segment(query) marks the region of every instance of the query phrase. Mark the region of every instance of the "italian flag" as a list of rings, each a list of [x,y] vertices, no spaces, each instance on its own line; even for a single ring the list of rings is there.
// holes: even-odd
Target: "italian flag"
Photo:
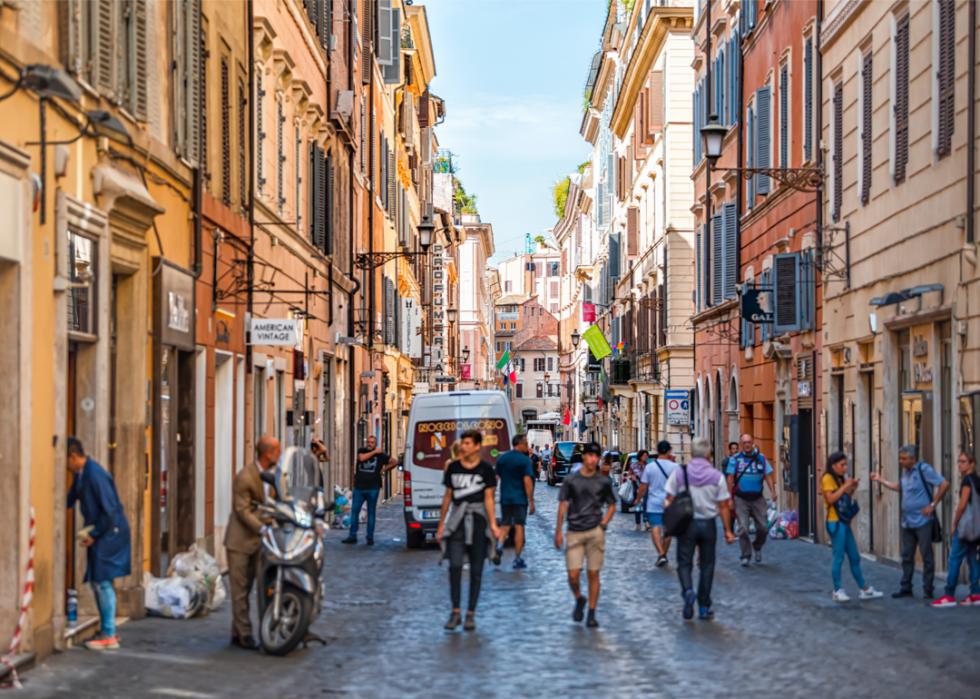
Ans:
[[[509,350],[505,350],[501,356],[498,360],[495,367],[499,370],[503,370],[506,365],[510,362],[510,355]]]

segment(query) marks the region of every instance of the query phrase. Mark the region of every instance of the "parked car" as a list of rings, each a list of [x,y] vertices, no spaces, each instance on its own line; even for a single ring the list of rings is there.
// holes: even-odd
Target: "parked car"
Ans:
[[[550,486],[556,486],[569,474],[574,464],[582,463],[582,455],[586,442],[557,442],[552,451],[552,458],[547,467],[547,481]]]

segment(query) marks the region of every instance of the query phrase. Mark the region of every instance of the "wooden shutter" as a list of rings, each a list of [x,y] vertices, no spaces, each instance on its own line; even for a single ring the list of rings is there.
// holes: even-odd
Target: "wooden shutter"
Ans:
[[[746,163],[746,167],[751,168],[755,166],[755,141],[756,137],[755,126],[755,116],[754,107],[749,107],[747,110],[745,133],[746,131],[747,148],[745,152]],[[746,182],[746,208],[751,211],[755,204],[755,189],[757,178],[753,176],[748,178]]]
[[[396,193],[395,189],[396,183],[396,156],[393,148],[387,148],[387,166],[386,170],[387,180],[387,204],[386,209],[390,215],[393,214],[396,204]]]
[[[246,148],[245,146],[248,142],[248,128],[247,113],[248,105],[245,83],[239,80],[238,93],[238,138],[241,145],[238,149],[239,201],[239,206],[243,211],[247,206],[247,186],[248,180]]]
[[[701,254],[702,258],[700,264],[702,276],[702,307],[707,307],[713,305],[713,301],[711,295],[711,272],[710,263],[711,259],[710,226],[710,220],[702,225],[702,239]]]
[[[60,59],[70,73],[79,76],[83,76],[83,20],[82,16],[83,8],[88,11],[90,5],[82,0],[63,0],[57,4]]]
[[[373,7],[377,7],[380,16],[380,3],[376,3],[369,0],[365,4],[365,10],[361,19],[361,40],[364,53],[367,54],[371,52],[375,46],[375,21],[374,12],[372,12]],[[389,0],[388,7],[390,12],[390,0]]]
[[[666,346],[667,342],[667,293],[665,284],[659,284],[657,292],[656,302],[657,322],[657,344],[661,347]]]
[[[650,86],[648,90],[649,105],[648,114],[648,120],[647,143],[652,145],[656,134],[660,133],[663,129],[664,121],[664,80],[663,71],[658,70],[652,72],[650,79]]]
[[[723,237],[722,214],[715,214],[711,220],[711,278],[712,300],[714,304],[720,304],[723,299],[724,283],[723,268],[724,252]]]
[[[768,303],[768,311],[774,311],[775,293],[773,290],[773,270],[764,270],[761,275],[760,284],[764,289],[768,289],[767,293]],[[760,339],[763,343],[769,340],[773,334],[773,323],[762,323],[760,326]],[[753,345],[755,345],[754,328],[753,330]]]
[[[807,37],[804,47],[804,159],[809,162],[813,157],[813,84],[814,74],[813,53],[813,37]]]
[[[773,330],[775,335],[780,335],[787,332],[799,330],[800,322],[800,288],[801,284],[800,265],[800,255],[796,253],[776,254],[773,263],[773,281],[774,323]]]
[[[92,77],[95,87],[103,94],[114,100],[116,96],[116,63],[115,58],[118,41],[117,31],[119,24],[117,18],[117,9],[121,6],[114,0],[96,0],[94,16],[94,39]]]
[[[382,66],[382,73],[385,84],[398,84],[401,80],[401,8],[392,8],[391,15],[391,57],[390,64]]]
[[[755,112],[756,116],[755,161],[755,167],[762,168],[771,168],[771,89],[768,85],[756,90]],[[756,176],[756,191],[760,194],[768,194],[770,190],[770,177],[761,174]]]
[[[388,277],[384,277],[385,309],[385,342],[389,345],[395,345],[395,315],[396,299],[395,286],[392,280]]]
[[[788,168],[789,129],[789,102],[790,96],[789,85],[788,66],[784,64],[780,69],[779,78],[779,118],[780,122],[779,127],[779,158],[780,168]]]
[[[895,93],[893,106],[895,131],[894,146],[894,178],[897,183],[905,179],[908,160],[909,98],[909,16],[906,14],[897,21],[895,37]]]
[[[130,73],[133,83],[130,87],[131,92],[129,108],[137,119],[145,121],[147,117],[148,95],[148,60],[147,35],[148,13],[147,0],[136,0],[130,5],[132,13],[132,52],[130,58],[133,62]]]
[[[203,109],[203,92],[201,83],[203,67],[201,19],[201,0],[182,0],[178,20],[180,27],[178,33],[178,72],[177,79],[183,82],[183,101],[178,106],[178,118],[182,119],[184,136],[181,154],[187,161],[196,166],[200,162],[202,150],[201,114]]]
[[[832,155],[834,167],[832,198],[832,219],[837,222],[840,218],[842,202],[843,160],[843,89],[842,82],[837,82],[834,87],[833,104],[833,124],[834,128],[833,151]]]
[[[286,200],[285,196],[284,165],[285,161],[284,126],[285,120],[283,103],[283,99],[280,95],[276,100],[276,176],[277,198],[278,206],[281,213]]]
[[[230,159],[231,155],[230,94],[230,79],[228,57],[222,57],[220,63],[221,117],[221,165],[222,201],[227,207],[231,201],[231,166]],[[296,166],[299,171],[299,161]]]
[[[638,243],[640,216],[640,211],[638,206],[630,206],[627,210],[627,255],[632,256],[638,255],[639,250]]]
[[[738,265],[738,221],[735,203],[726,203],[723,207],[724,237],[724,259],[723,263],[724,271],[724,295],[726,299],[735,297],[739,274]]]
[[[323,150],[314,142],[311,146],[310,161],[310,214],[311,242],[314,247],[321,251],[325,249],[326,237],[326,174],[325,170],[326,162]]]
[[[872,170],[872,54],[870,49],[862,58],[862,110],[861,145],[862,151],[861,156],[862,160],[860,200],[862,204],[867,204],[870,198],[870,193]],[[836,151],[836,141],[835,144],[835,158],[839,157]],[[835,187],[837,186],[835,171]]]
[[[375,53],[378,63],[383,66],[387,66],[391,65],[393,52],[392,37],[393,13],[391,0],[377,0],[377,26],[376,49]]]
[[[692,131],[693,142],[694,162],[695,166],[701,162],[701,145],[699,133],[698,117],[699,111],[699,100],[700,86],[696,86],[692,96],[692,117],[694,124]]]
[[[324,187],[324,241],[323,250],[325,254],[333,254],[334,248],[336,207],[335,202],[339,199],[336,195],[335,165],[332,153],[326,156],[324,168],[326,179]]]
[[[320,10],[320,28],[319,32],[320,44],[329,51],[330,47],[330,41],[332,33],[333,10],[332,6],[333,0],[320,0],[321,5]]]
[[[608,277],[618,279],[621,275],[621,247],[620,240],[621,234],[617,233],[609,233],[609,256]]]
[[[938,0],[939,25],[938,29],[939,63],[937,72],[938,90],[938,122],[937,155],[942,157],[950,153],[954,127],[955,105],[955,14],[956,10],[954,0]]]
[[[703,246],[701,227],[699,226],[696,231],[695,242],[695,302],[696,310],[700,311],[704,307],[702,285],[703,273],[702,244]]]
[[[800,296],[800,316],[799,320],[800,330],[815,330],[815,272],[814,251],[805,249],[800,256],[800,268],[801,280],[799,298]]]

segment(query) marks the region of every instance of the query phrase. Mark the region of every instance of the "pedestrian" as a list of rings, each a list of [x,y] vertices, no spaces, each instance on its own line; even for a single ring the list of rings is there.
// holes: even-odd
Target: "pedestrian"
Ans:
[[[649,459],[649,453],[645,448],[636,453],[636,458],[631,464],[631,476],[634,486],[634,492],[638,494],[641,487],[641,480]],[[645,498],[641,500],[635,497],[632,508],[636,530],[641,530],[644,520]]]
[[[528,456],[528,446],[526,436],[520,433],[512,438],[512,449],[499,457],[495,468],[500,490],[501,518],[501,535],[497,545],[497,555],[494,560],[498,563],[503,551],[503,546],[513,526],[514,536],[515,558],[513,564],[513,569],[523,569],[527,567],[522,557],[525,541],[525,527],[527,515],[534,513],[534,477],[532,464]]]
[[[731,459],[737,455],[740,449],[740,444],[736,441],[732,441],[728,443],[728,453],[722,462],[721,471],[727,474],[727,470],[730,459]]]
[[[602,475],[611,478],[613,467],[613,453],[607,452],[602,458],[600,466],[600,471]]]
[[[76,437],[68,437],[67,442],[67,466],[74,476],[67,498],[67,507],[72,508],[79,503],[84,525],[77,535],[78,543],[87,549],[87,562],[84,581],[91,584],[100,618],[100,629],[97,635],[84,644],[90,650],[113,650],[121,647],[116,628],[116,596],[112,580],[131,574],[131,546],[129,525],[112,477],[102,466],[86,455],[82,444]]]
[[[540,478],[541,468],[541,459],[538,447],[536,446],[530,451],[529,456],[534,474],[534,478],[536,481]]]
[[[651,538],[658,556],[654,566],[661,567],[667,564],[671,539],[664,534],[663,516],[666,493],[665,489],[668,478],[678,466],[674,459],[669,441],[663,440],[657,444],[657,455],[652,462],[647,464],[640,479],[640,487],[634,504],[645,501],[645,516],[651,532]]]
[[[549,444],[546,444],[544,448],[540,452],[542,467],[545,468],[551,466],[552,452]]]
[[[821,489],[826,505],[826,518],[825,525],[832,544],[832,574],[833,588],[832,599],[836,602],[846,602],[851,600],[842,587],[842,567],[845,554],[848,559],[852,575],[860,590],[858,599],[865,600],[883,597],[882,593],[866,583],[861,568],[861,560],[856,541],[851,528],[851,522],[857,511],[853,496],[859,484],[859,479],[847,477],[848,463],[846,453],[837,450],[828,456],[827,469],[821,480]]]
[[[596,443],[588,443],[582,451],[582,469],[564,479],[559,495],[559,505],[554,543],[557,550],[561,550],[563,543],[563,525],[567,518],[566,566],[568,582],[575,600],[573,620],[579,622],[583,620],[586,604],[588,603],[587,627],[594,628],[599,626],[595,613],[600,591],[600,573],[604,560],[606,530],[615,513],[615,500],[611,480],[600,473],[597,467],[602,450]],[[588,598],[581,595],[580,580],[582,568],[587,567],[588,589]],[[606,513],[601,509],[606,505]]]
[[[969,594],[960,604],[967,606],[980,606],[980,560],[977,555],[980,551],[980,540],[972,539],[976,532],[971,533],[971,539],[962,537],[960,525],[968,506],[971,510],[980,507],[980,478],[976,471],[976,457],[971,453],[964,451],[959,454],[957,466],[961,476],[960,499],[952,522],[951,545],[947,568],[948,572],[944,595],[931,605],[939,608],[956,606],[955,592],[962,563],[966,560],[969,573]],[[977,513],[971,512],[969,516],[976,519]]]
[[[311,445],[310,447],[313,454],[320,462],[329,462],[331,461],[326,447],[322,440],[315,438],[311,440]]]
[[[359,527],[359,517],[363,506],[367,504],[367,533],[366,544],[370,546],[374,544],[374,536],[376,520],[376,508],[384,474],[393,469],[397,465],[396,461],[377,446],[377,438],[373,435],[369,435],[366,440],[366,446],[358,449],[356,459],[349,535],[341,541],[345,544],[356,544]]]
[[[233,509],[229,516],[224,542],[227,551],[228,573],[232,606],[232,626],[231,643],[240,647],[253,650],[259,647],[252,633],[249,602],[252,586],[256,575],[259,559],[261,529],[269,522],[258,512],[258,504],[265,501],[265,489],[261,476],[262,472],[275,468],[280,458],[281,448],[279,440],[267,435],[260,438],[256,446],[256,461],[245,466],[235,477],[233,483]]]
[[[741,436],[741,450],[728,458],[725,472],[727,477],[728,487],[734,496],[735,513],[740,529],[740,562],[743,567],[749,565],[753,552],[757,564],[762,563],[762,549],[766,541],[768,532],[768,510],[766,501],[763,495],[764,484],[768,485],[773,502],[777,501],[777,495],[774,471],[770,463],[755,445],[753,435],[746,433]],[[750,539],[749,524],[751,520],[755,525],[755,540]]]
[[[710,444],[705,440],[696,438],[691,447],[692,458],[690,464],[676,468],[670,475],[665,486],[666,495],[665,506],[669,507],[678,494],[686,490],[690,492],[694,508],[693,519],[684,532],[678,535],[677,569],[684,606],[682,615],[685,620],[693,619],[695,600],[698,605],[700,620],[711,620],[714,616],[711,596],[716,555],[717,521],[720,514],[726,543],[734,543],[735,537],[731,528],[731,506],[728,485],[724,474],[714,468],[710,461],[711,451]],[[695,548],[698,554],[699,578],[696,594],[693,585],[693,571]]]
[[[918,446],[906,445],[899,449],[900,476],[898,482],[890,482],[884,479],[879,471],[871,475],[871,480],[879,483],[886,488],[900,493],[902,577],[899,590],[892,594],[892,598],[913,597],[912,581],[915,568],[915,555],[917,547],[923,562],[922,582],[925,600],[934,597],[934,561],[933,544],[936,538],[934,528],[938,526],[935,510],[949,488],[949,483],[929,464],[918,459]]]
[[[494,494],[497,480],[493,467],[480,457],[482,435],[477,429],[462,432],[458,441],[459,458],[450,462],[444,473],[443,482],[445,489],[436,537],[443,549],[443,558],[449,558],[449,575],[452,612],[444,628],[451,631],[462,623],[460,612],[463,560],[468,559],[470,574],[469,598],[464,630],[471,631],[476,629],[475,613],[480,592],[484,564],[488,553],[499,539],[501,533],[496,523]]]

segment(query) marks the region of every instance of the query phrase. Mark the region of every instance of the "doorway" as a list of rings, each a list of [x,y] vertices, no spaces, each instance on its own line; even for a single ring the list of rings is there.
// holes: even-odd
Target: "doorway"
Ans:
[[[214,451],[213,455],[214,471],[214,526],[216,531],[223,530],[231,513],[232,501],[232,484],[235,473],[233,462],[234,434],[233,430],[234,384],[234,364],[231,354],[215,351],[215,362],[213,426]]]
[[[798,477],[799,497],[799,536],[813,539],[817,529],[816,522],[816,485],[814,457],[814,442],[813,413],[812,409],[799,409],[796,418],[796,440],[793,446],[795,453]]]
[[[874,494],[875,490],[871,485],[870,475],[876,471],[876,464],[874,446],[874,432],[875,396],[874,392],[875,388],[874,375],[873,371],[866,371],[863,375],[865,398],[865,408],[863,416],[864,424],[865,446],[864,455],[867,466],[866,472],[868,497],[867,501],[869,529],[868,534],[868,550],[873,553],[875,549],[874,542],[874,526],[875,522],[874,509],[875,498]]]

